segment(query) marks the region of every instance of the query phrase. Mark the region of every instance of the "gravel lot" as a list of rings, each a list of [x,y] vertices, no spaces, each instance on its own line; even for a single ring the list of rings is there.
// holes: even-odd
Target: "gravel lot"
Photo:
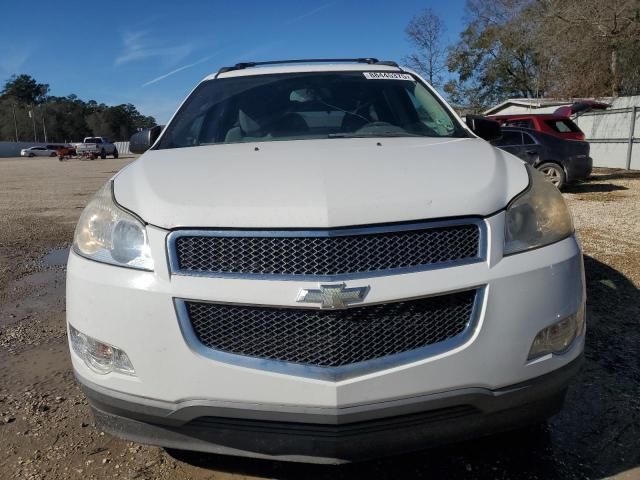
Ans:
[[[570,204],[585,251],[590,315],[585,364],[570,392],[565,410],[545,426],[423,452],[338,468],[324,468],[175,452],[123,442],[95,429],[86,400],[74,381],[67,352],[64,323],[64,250],[69,244],[76,221],[90,194],[133,158],[61,162],[48,158],[0,159],[0,374],[0,479],[121,478],[153,479],[336,478],[500,478],[551,479],[615,477],[621,479],[640,478],[640,251],[640,173],[599,169],[590,182],[574,187],[565,195]]]

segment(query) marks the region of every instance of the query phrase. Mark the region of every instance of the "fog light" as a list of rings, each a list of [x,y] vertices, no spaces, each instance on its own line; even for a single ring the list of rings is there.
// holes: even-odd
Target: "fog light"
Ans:
[[[533,342],[528,357],[528,361],[552,353],[561,353],[568,349],[575,338],[583,334],[585,326],[584,315],[584,305],[581,305],[577,312],[563,319],[540,331],[536,336]]]
[[[90,369],[99,374],[106,374],[115,372],[135,376],[135,371],[126,353],[123,351],[111,345],[99,341],[86,335],[69,325],[70,342],[73,350],[86,364]]]

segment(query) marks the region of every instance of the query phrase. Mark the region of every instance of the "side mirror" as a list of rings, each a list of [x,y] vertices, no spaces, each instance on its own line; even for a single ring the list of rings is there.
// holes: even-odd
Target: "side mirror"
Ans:
[[[495,121],[479,115],[466,115],[466,124],[476,135],[488,141],[496,140],[502,137],[501,127],[499,123]]]
[[[155,142],[165,126],[156,126],[149,129],[138,132],[130,137],[129,151],[133,153],[141,154],[147,151]]]

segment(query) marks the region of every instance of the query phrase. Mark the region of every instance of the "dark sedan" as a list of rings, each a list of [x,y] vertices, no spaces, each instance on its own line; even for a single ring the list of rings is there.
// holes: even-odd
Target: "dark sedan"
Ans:
[[[512,127],[502,127],[502,138],[491,142],[497,147],[515,155],[536,168],[548,177],[551,182],[559,188],[571,183],[587,179],[590,175],[592,170],[592,160],[589,155],[590,149],[588,142],[573,140],[566,140],[529,129]]]

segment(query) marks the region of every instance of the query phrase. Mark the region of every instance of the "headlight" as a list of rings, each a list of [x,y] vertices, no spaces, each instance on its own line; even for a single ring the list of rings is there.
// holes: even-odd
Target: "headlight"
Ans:
[[[507,208],[504,255],[507,255],[547,245],[561,240],[573,234],[573,226],[570,213],[562,195],[556,187],[537,171],[527,166],[530,179],[530,188],[513,200]]]
[[[151,271],[154,267],[149,248],[146,228],[138,218],[118,207],[113,198],[112,189],[112,182],[108,182],[92,198],[81,215],[75,231],[73,248],[76,253],[90,259],[115,265]]]

